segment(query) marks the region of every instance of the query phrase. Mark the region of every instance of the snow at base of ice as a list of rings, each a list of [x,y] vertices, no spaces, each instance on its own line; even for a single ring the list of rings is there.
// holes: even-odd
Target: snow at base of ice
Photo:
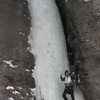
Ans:
[[[29,5],[32,18],[32,24],[31,33],[29,38],[29,42],[31,46],[32,50],[30,51],[34,54],[35,58],[35,68],[33,76],[35,79],[36,84],[36,88],[35,90],[36,100],[42,100],[40,99],[49,100],[63,100],[62,95],[64,88],[64,81],[63,83],[60,79],[60,74],[66,70],[67,69],[69,69],[67,55],[66,44],[63,29],[59,13],[57,7],[55,3],[55,0],[29,0]],[[77,100],[84,100],[80,98],[82,97],[78,97]],[[77,92],[76,93],[78,96]],[[69,100],[71,100],[70,98]]]

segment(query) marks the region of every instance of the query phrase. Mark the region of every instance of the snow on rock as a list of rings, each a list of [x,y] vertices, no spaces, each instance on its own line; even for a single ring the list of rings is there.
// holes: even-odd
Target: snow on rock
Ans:
[[[6,89],[9,90],[14,90],[14,87],[12,86],[7,86]]]
[[[15,100],[11,97],[9,98],[7,99],[9,100]]]
[[[68,2],[68,0],[65,1]]]
[[[37,89],[33,90],[35,95],[36,95],[37,100],[42,100],[40,99],[47,100],[63,100],[62,95],[64,88],[64,81],[63,83],[60,79],[60,73],[64,72],[66,69],[69,70],[67,54],[66,43],[64,35],[64,33],[58,9],[55,3],[55,0],[28,0],[29,2],[29,6],[31,14],[32,20],[32,24],[31,33],[29,37],[29,42],[31,46],[32,50],[30,51],[34,54],[36,63],[35,64],[35,69],[33,75],[33,76],[35,79],[36,84],[36,88]],[[75,99],[78,100],[83,100],[83,98],[81,97]],[[78,96],[77,92],[76,93]],[[70,98],[69,100],[71,100]]]
[[[84,97],[82,93],[78,87],[76,85],[74,88],[75,92],[74,90],[75,96],[75,100],[84,100]]]
[[[30,88],[31,92],[31,94],[33,97],[37,95],[36,94],[37,89],[35,88]],[[30,100],[34,100],[34,98],[30,98]],[[27,96],[30,94],[26,93]]]
[[[91,0],[84,0],[85,2],[89,2]]]
[[[21,30],[20,32],[18,32],[15,34],[25,36],[25,32],[24,34]]]
[[[26,93],[27,96],[30,94]]]
[[[30,72],[30,70],[29,69],[25,69],[25,71]]]
[[[23,87],[19,87],[17,88],[21,90],[22,88]]]
[[[37,91],[36,90],[36,88],[30,88],[31,92]]]
[[[100,24],[100,21],[97,21],[97,24]]]
[[[31,48],[29,47],[26,48],[28,49],[26,50],[31,51]]]
[[[11,67],[14,68],[18,67],[19,66],[15,65],[12,64],[12,60],[8,60],[10,61],[2,61]]]
[[[22,32],[19,32],[19,34],[24,36],[26,35]]]
[[[16,95],[16,94],[20,94],[20,92],[19,92],[15,90],[16,91],[11,92]]]
[[[21,99],[25,98],[21,96]]]

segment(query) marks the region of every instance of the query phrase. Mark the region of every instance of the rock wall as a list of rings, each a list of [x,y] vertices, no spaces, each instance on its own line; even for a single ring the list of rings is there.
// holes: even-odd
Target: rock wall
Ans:
[[[28,36],[30,32],[30,16],[28,8],[28,4],[26,0],[0,0],[0,100],[30,100],[31,97],[32,99],[32,92],[30,88],[34,88],[35,86],[34,80],[32,77],[32,71],[34,68],[34,58],[32,54],[29,51],[30,45],[29,47],[28,40]]]
[[[56,0],[61,16],[67,42],[68,49],[68,53],[70,64],[71,69],[76,69],[78,67],[81,78],[81,82],[80,87],[86,99],[87,100],[100,100],[100,77],[99,79],[100,73],[100,1],[98,0]]]

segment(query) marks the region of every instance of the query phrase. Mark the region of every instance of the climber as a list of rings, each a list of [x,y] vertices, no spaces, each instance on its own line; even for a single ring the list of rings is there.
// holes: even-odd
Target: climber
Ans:
[[[62,81],[65,81],[65,87],[62,97],[63,95],[64,100],[68,100],[66,96],[66,94],[70,94],[72,99],[73,100],[75,100],[74,95],[73,85],[70,74],[67,69],[65,72],[65,76],[61,76],[64,74],[60,74],[62,75],[60,76]]]

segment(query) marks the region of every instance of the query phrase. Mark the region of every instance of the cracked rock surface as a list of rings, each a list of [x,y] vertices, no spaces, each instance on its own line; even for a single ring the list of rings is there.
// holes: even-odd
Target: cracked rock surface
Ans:
[[[0,0],[0,100],[31,100],[32,96],[32,92],[31,89],[36,87],[35,86],[34,80],[32,76],[32,70],[34,70],[34,58],[32,54],[29,51],[30,45],[29,47],[28,40],[28,36],[30,32],[30,16],[28,8],[28,5],[26,0]]]

